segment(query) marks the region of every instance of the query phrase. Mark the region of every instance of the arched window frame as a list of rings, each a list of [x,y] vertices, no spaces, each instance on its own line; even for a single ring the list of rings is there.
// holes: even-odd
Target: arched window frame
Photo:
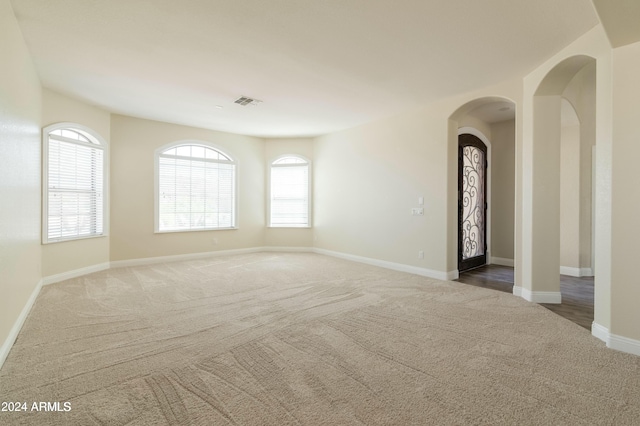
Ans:
[[[312,196],[311,192],[312,178],[311,161],[306,157],[296,154],[286,154],[277,157],[270,162],[269,173],[269,193],[267,211],[267,222],[269,227],[276,228],[310,228],[312,223]],[[277,202],[274,198],[274,171],[283,168],[290,168],[295,168],[306,167],[306,210],[305,208],[306,217],[289,223],[281,219],[279,220],[274,218],[274,210]],[[295,161],[297,162],[287,162],[287,158]]]
[[[109,147],[107,141],[98,133],[92,129],[81,124],[70,122],[60,122],[45,127],[42,131],[42,213],[42,243],[46,244],[83,239],[107,236],[109,227]],[[54,160],[50,157],[55,148],[52,145],[52,141],[75,145],[76,149],[89,148],[91,155],[102,157],[100,162],[94,164],[89,178],[92,189],[86,189],[73,188],[68,185],[64,187],[55,187],[53,181],[60,179],[55,173]],[[67,225],[64,231],[61,218],[58,231],[53,225],[56,217],[62,218],[62,213],[54,214],[50,199],[55,193],[59,193],[66,192],[70,194],[91,194],[95,197],[88,204],[90,210],[94,212],[95,217],[90,217],[88,228],[79,224],[80,216],[88,216],[77,214],[78,223],[74,226]],[[83,136],[85,140],[76,139],[54,133],[63,133],[64,130],[69,130]],[[85,178],[85,184],[89,183]],[[63,209],[61,204],[59,211]],[[75,232],[70,231],[75,228]]]
[[[194,140],[181,140],[162,146],[155,150],[154,155],[154,161],[155,165],[154,176],[155,185],[154,194],[154,233],[187,232],[219,230],[237,229],[238,225],[237,215],[238,197],[238,166],[233,156],[229,154],[226,150],[206,141]],[[230,221],[224,226],[192,226],[192,225],[181,227],[161,227],[161,219],[160,202],[162,197],[161,190],[162,183],[160,177],[161,166],[160,162],[161,158],[173,158],[212,164],[222,164],[231,166],[232,171],[231,194],[232,198],[231,205]],[[172,154],[168,154],[167,151],[185,147],[195,147],[213,151],[226,158],[206,158],[190,155]],[[192,210],[189,214],[193,214]]]

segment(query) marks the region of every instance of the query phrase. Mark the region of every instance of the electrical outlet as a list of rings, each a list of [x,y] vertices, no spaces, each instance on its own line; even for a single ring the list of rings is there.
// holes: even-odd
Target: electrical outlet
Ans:
[[[214,245],[218,245],[218,240],[217,238],[213,238],[212,240],[212,244]]]
[[[424,251],[420,250],[418,252],[418,259],[424,259]]]

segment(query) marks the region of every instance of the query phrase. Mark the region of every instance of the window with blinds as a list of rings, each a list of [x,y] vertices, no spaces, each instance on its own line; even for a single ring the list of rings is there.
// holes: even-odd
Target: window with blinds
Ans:
[[[310,227],[310,204],[309,189],[310,185],[309,172],[309,161],[297,156],[287,156],[278,159],[271,164],[270,179],[270,203],[269,226],[274,227]]]
[[[224,229],[236,228],[236,164],[229,156],[208,146],[192,144],[171,147],[163,150],[157,154],[157,203],[156,232],[163,232]]]
[[[49,243],[104,235],[104,215],[105,209],[104,194],[105,144],[100,142],[97,136],[87,129],[71,127],[62,127],[54,125],[47,128],[43,133],[44,170],[43,175],[43,243]]]

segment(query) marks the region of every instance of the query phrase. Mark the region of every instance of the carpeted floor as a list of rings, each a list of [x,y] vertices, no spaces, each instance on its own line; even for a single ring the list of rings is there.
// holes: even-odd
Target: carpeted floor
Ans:
[[[586,330],[537,305],[502,292],[416,276],[314,254],[260,253],[129,268],[114,269],[44,287],[0,373],[0,401],[27,403],[27,412],[0,412],[0,424],[69,425],[415,425],[438,424],[640,425],[640,358],[608,349]],[[59,411],[32,411],[33,402],[59,402]]]

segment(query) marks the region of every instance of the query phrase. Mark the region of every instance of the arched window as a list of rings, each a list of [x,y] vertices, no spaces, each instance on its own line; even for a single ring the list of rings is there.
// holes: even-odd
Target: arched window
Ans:
[[[230,229],[236,227],[236,163],[226,154],[201,142],[174,144],[156,151],[156,177],[157,181],[156,202],[156,232],[166,232],[221,229]]]
[[[270,188],[269,227],[310,227],[310,184],[309,171],[310,165],[309,161],[299,156],[289,155],[278,158],[272,162],[270,169]]]
[[[72,123],[60,123],[46,127],[43,132],[43,244],[105,235],[105,158],[106,142],[91,130],[83,126]]]

